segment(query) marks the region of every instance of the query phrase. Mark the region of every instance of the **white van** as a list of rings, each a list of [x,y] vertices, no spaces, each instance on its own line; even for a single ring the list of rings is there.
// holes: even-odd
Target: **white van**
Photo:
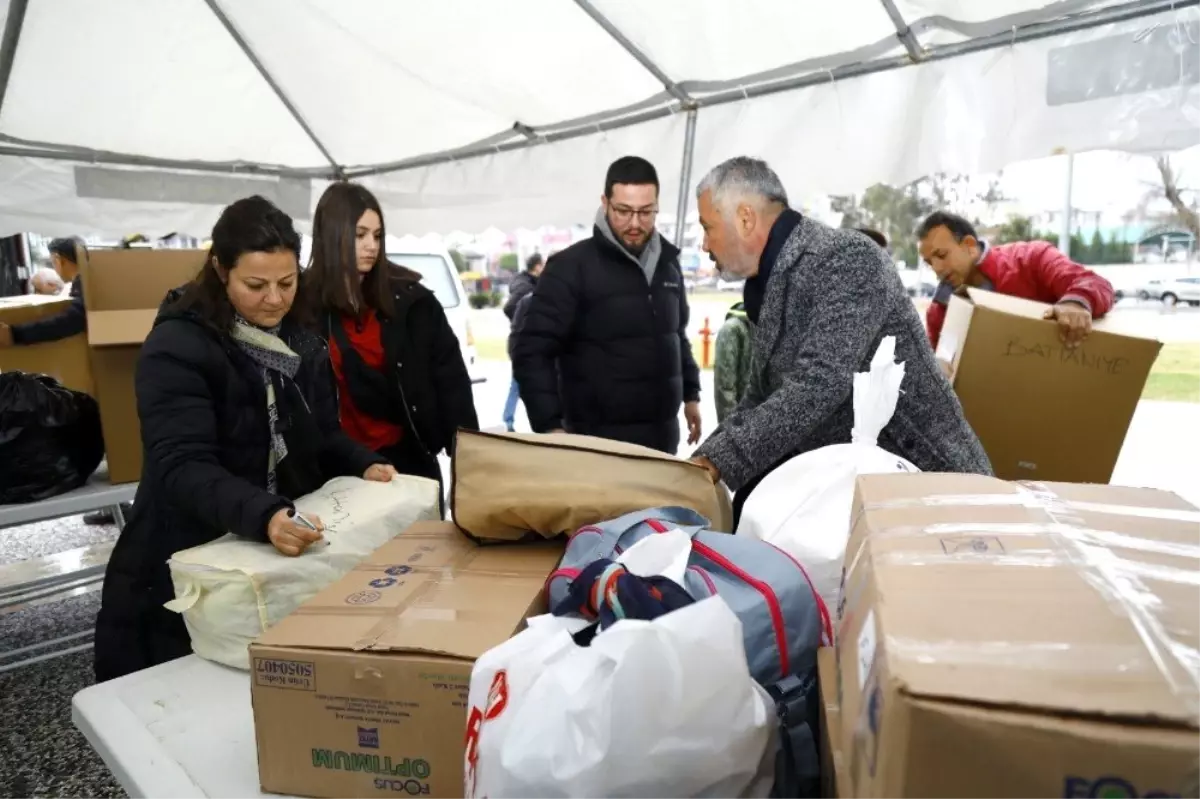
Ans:
[[[458,339],[465,364],[473,384],[487,381],[478,370],[476,350],[469,320],[469,307],[467,295],[448,251],[442,245],[411,237],[395,240],[388,236],[387,258],[391,262],[411,269],[422,274],[422,284],[433,292],[441,303],[451,327]]]

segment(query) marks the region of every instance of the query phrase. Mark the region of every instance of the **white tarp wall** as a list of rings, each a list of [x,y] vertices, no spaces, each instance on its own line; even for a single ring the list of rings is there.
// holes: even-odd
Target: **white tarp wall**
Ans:
[[[508,227],[588,221],[597,204],[607,163],[623,154],[639,153],[659,166],[664,213],[674,212],[681,175],[690,168],[689,190],[709,167],[732,154],[756,154],[772,161],[795,196],[854,191],[879,181],[900,183],[934,171],[989,172],[1017,160],[1101,148],[1154,152],[1200,143],[1200,14],[1195,0],[1117,2],[970,0],[653,0],[445,0],[425,4],[372,0],[9,0],[0,50],[0,235],[29,229],[46,234],[206,233],[224,203],[256,191],[272,197],[304,225],[321,190],[335,176],[357,177],[379,192],[393,232]],[[684,158],[691,113],[695,131],[691,161]]]

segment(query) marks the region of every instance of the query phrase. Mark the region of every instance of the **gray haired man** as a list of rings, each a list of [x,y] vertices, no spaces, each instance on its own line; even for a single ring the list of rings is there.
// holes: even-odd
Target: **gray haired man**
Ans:
[[[786,192],[777,174],[763,161],[739,156],[716,166],[700,183],[697,194],[705,248],[725,276],[745,279],[744,297],[747,313],[756,325],[749,390],[736,409],[697,450],[694,460],[735,491],[735,516],[760,479],[792,456],[828,445],[849,442],[854,423],[852,398],[853,374],[866,369],[882,338],[895,335],[897,356],[907,367],[897,409],[878,445],[928,471],[992,474],[991,466],[950,385],[937,366],[922,323],[888,256],[868,237],[854,230],[830,228],[789,208]]]

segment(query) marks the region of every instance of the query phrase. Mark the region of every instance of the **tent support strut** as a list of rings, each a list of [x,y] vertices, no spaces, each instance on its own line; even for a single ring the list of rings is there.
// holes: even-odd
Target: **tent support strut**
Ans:
[[[0,42],[0,111],[2,109],[11,75],[28,5],[28,0],[11,0],[8,6],[8,12],[2,38]]]
[[[687,112],[683,152],[676,217],[674,243],[677,248],[682,249],[686,227],[686,217],[688,209],[698,110],[694,107]]]
[[[345,179],[345,171],[322,142],[287,94],[270,73],[220,6],[217,0],[203,0],[273,92],[330,165],[335,179]]]
[[[588,124],[554,130],[518,131],[520,138],[515,138],[513,127],[470,145],[393,162],[341,168],[313,136],[314,141],[333,167],[334,177],[350,179],[398,172],[583,137],[597,132],[614,130],[660,119],[683,111],[726,104],[803,88],[834,79],[839,81],[911,66],[914,62],[908,54],[848,64],[841,67],[772,80],[677,102],[590,120]],[[932,47],[922,52],[922,62],[937,61],[1106,25],[1196,7],[1200,0],[1134,0],[1069,17],[1024,25],[1010,31],[957,43]],[[323,168],[290,168],[250,163],[217,163],[193,162],[73,148],[42,142],[20,141],[0,139],[0,154],[79,163],[123,165],[295,178],[325,178],[330,170]],[[19,33],[19,24],[14,31],[15,16],[29,0],[12,0],[0,55],[0,78],[4,78],[5,57],[11,59],[16,47],[8,48]],[[214,0],[205,0],[218,16],[225,21]],[[312,134],[307,125],[295,114],[301,125]],[[576,0],[587,11],[586,0]],[[261,70],[256,57],[246,51]],[[287,99],[283,102],[296,113]]]
[[[674,98],[684,104],[689,104],[691,99],[651,58],[638,47],[605,16],[587,0],[575,0],[575,3],[640,64],[657,79]]]
[[[915,62],[920,62],[924,56],[924,52],[915,35],[903,16],[897,8],[893,0],[879,0],[884,8],[896,29],[897,37],[904,46],[910,58]]]
[[[1132,0],[1127,3],[1072,17],[1031,24],[1018,29],[972,40],[928,48],[923,54],[922,63],[945,60],[953,57],[986,51],[1063,34],[1087,30],[1101,25],[1114,24],[1200,5],[1200,0]],[[584,126],[545,133],[535,141],[515,141],[484,149],[456,150],[451,153],[435,153],[383,166],[352,168],[347,172],[351,178],[403,171],[473,157],[526,148],[533,145],[575,139],[602,131],[614,130],[660,119],[680,112],[682,103],[665,108],[660,106],[609,120],[596,121]],[[912,59],[906,54],[847,65],[833,69],[715,93],[692,99],[689,107],[706,108],[828,83],[832,80],[840,81],[912,66]]]

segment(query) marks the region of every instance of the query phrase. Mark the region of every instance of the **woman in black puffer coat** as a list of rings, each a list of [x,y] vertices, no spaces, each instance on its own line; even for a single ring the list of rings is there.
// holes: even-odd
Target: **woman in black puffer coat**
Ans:
[[[227,533],[271,543],[284,555],[297,555],[320,537],[320,520],[312,519],[319,532],[304,528],[292,518],[293,499],[316,489],[333,476],[351,475],[388,482],[396,472],[384,459],[345,436],[340,429],[333,379],[324,342],[301,325],[293,306],[298,286],[300,240],[288,216],[260,196],[229,205],[213,229],[211,251],[197,280],[169,294],[142,348],[135,380],[144,456],[143,473],[131,514],[108,563],[95,639],[95,677],[101,682],[191,653],[190,640],[180,616],[162,607],[174,594],[166,562],[174,552],[209,542]]]

